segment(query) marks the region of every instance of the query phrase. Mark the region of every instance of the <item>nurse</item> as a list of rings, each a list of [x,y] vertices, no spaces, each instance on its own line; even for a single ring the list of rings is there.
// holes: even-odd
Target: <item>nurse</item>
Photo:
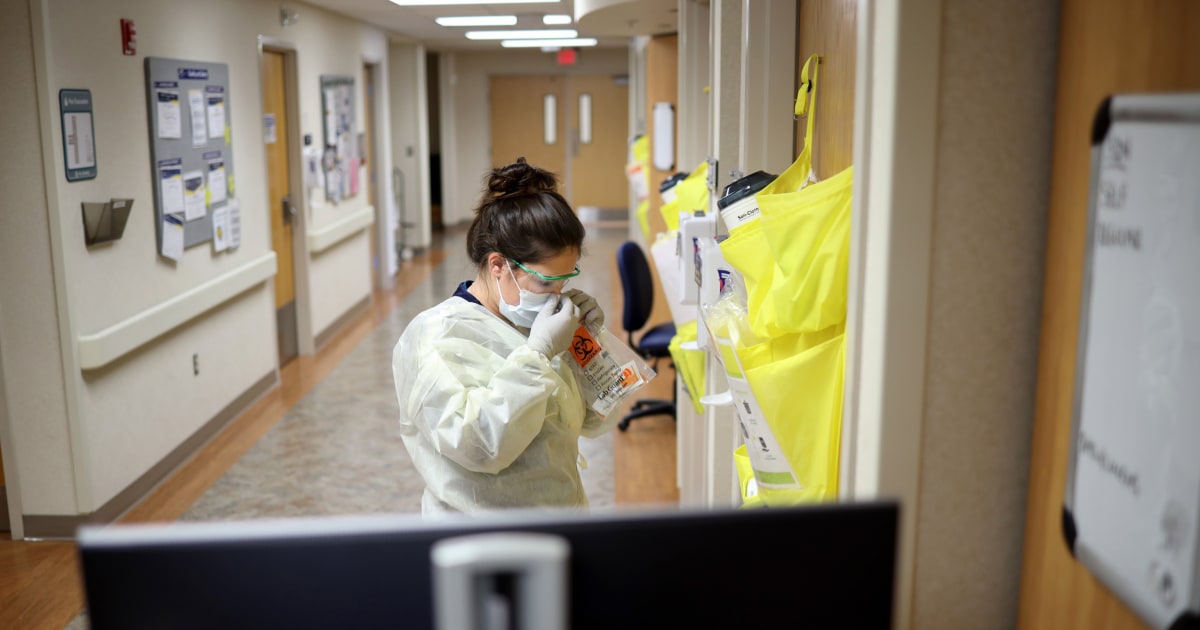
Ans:
[[[585,404],[565,353],[580,323],[603,324],[603,314],[595,299],[578,290],[565,288],[570,279],[580,274],[578,262],[586,229],[557,190],[554,175],[519,160],[492,171],[467,237],[468,254],[478,270],[475,279],[462,282],[450,298],[415,317],[402,334],[393,351],[393,371],[404,443],[426,485],[421,505],[424,513],[546,506],[586,508],[587,500],[579,474],[579,436],[596,437],[614,425]]]

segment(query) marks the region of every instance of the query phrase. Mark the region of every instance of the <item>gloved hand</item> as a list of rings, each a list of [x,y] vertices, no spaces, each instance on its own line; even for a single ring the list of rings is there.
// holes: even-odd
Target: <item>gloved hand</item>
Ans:
[[[603,312],[595,298],[584,292],[578,289],[568,289],[561,294],[565,297],[569,297],[573,303],[577,306],[581,314],[582,323],[593,328],[597,328],[603,325],[605,317]]]
[[[532,324],[526,345],[548,357],[552,357],[566,350],[572,341],[574,331],[579,327],[579,308],[570,299],[563,296],[556,296],[546,302]]]

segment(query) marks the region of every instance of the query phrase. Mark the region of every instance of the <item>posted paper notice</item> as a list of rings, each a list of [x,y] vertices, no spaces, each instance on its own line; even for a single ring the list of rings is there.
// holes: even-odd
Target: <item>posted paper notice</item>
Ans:
[[[63,114],[65,129],[69,130],[65,138],[67,146],[66,151],[67,168],[72,170],[92,167],[96,166],[92,125],[92,116],[90,112],[69,112]]]
[[[188,90],[190,116],[191,118],[192,140],[193,146],[199,147],[207,144],[208,139],[204,98],[201,90]]]
[[[178,92],[171,90],[157,90],[157,109],[158,137],[165,139],[178,139],[182,137],[181,126],[181,111]]]
[[[213,247],[214,251],[219,252],[228,248],[229,227],[228,222],[229,215],[228,208],[223,207],[213,211],[212,215],[213,235]]]
[[[160,172],[160,182],[162,198],[162,213],[167,214],[176,214],[184,211],[184,192],[182,172],[179,166],[162,168]]]
[[[205,194],[204,175],[202,171],[197,170],[188,172],[183,175],[184,212],[186,221],[191,221],[202,218],[206,215]]]
[[[332,145],[336,144],[338,136],[338,124],[336,100],[337,98],[337,90],[329,88],[324,90],[324,111],[325,145]]]
[[[232,249],[240,247],[241,238],[240,223],[240,204],[237,199],[230,199],[226,207],[228,214],[227,220],[228,228],[228,247]]]
[[[276,117],[274,113],[265,113],[263,118],[264,130],[264,144],[273,144],[277,141],[276,130]]]
[[[211,206],[223,203],[227,199],[226,180],[226,173],[223,160],[216,160],[208,162],[208,205]]]
[[[161,252],[163,256],[177,261],[182,259],[184,248],[184,228],[183,224],[178,217],[171,215],[165,215],[163,218],[162,229],[162,248]]]
[[[207,97],[207,121],[208,133],[214,137],[219,137],[223,136],[226,124],[225,103],[223,95],[217,94],[209,94]]]

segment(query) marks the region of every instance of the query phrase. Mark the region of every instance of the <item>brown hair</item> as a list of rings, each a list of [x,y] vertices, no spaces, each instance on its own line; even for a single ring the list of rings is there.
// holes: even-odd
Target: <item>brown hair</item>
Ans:
[[[558,193],[556,175],[527,163],[524,157],[519,157],[515,162],[492,170],[486,178],[486,187],[467,235],[467,249],[472,262],[481,267],[485,265],[489,254],[494,251],[510,259],[524,263],[537,263],[548,259],[571,247],[580,252],[586,229],[564,198]]]

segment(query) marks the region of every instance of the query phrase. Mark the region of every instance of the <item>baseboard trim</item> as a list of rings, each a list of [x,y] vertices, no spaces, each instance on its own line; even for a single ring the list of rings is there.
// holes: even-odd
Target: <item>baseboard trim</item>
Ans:
[[[372,297],[368,295],[349,309],[328,326],[314,338],[314,347],[316,351],[320,351],[332,338],[345,329],[348,324],[370,308]]]
[[[103,523],[112,522],[134,507],[177,469],[188,461],[252,404],[278,383],[278,372],[273,370],[252,385],[144,474],[93,513],[70,516],[60,515],[25,515],[23,519],[25,539],[73,539],[78,527],[87,523]]]

